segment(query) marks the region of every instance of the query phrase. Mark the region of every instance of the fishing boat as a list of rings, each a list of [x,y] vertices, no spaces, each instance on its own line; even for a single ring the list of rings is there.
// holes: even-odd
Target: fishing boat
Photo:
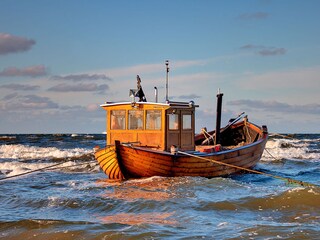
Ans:
[[[124,180],[125,179],[158,176],[170,177],[187,176],[215,177],[228,175],[253,168],[260,159],[264,150],[268,135],[267,127],[255,125],[249,121],[247,116],[243,113],[236,118],[230,120],[226,127],[220,128],[221,118],[222,93],[217,93],[217,111],[216,130],[208,132],[203,128],[200,134],[195,135],[195,110],[198,106],[193,101],[183,102],[169,101],[167,95],[164,103],[157,103],[157,91],[155,91],[155,102],[147,102],[141,86],[141,79],[137,75],[137,89],[130,89],[131,102],[106,102],[100,106],[107,111],[106,120],[107,139],[105,148],[95,147],[95,157],[101,168],[110,179]],[[167,69],[167,80],[168,78],[168,64]]]

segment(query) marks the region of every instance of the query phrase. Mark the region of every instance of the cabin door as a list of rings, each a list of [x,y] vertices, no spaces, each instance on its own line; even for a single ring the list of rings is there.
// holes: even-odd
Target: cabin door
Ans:
[[[166,150],[169,151],[171,146],[174,145],[178,147],[180,147],[180,141],[181,141],[180,137],[181,133],[180,126],[180,111],[176,109],[171,109],[167,111],[166,118],[166,133],[167,131],[166,138],[167,138],[166,141],[167,142],[166,146]]]
[[[180,133],[181,131],[180,138],[180,146],[182,150],[194,150],[194,145],[195,147],[194,140],[194,111],[190,111],[182,110],[180,116]]]
[[[169,151],[171,146],[174,145],[178,147],[182,150],[194,150],[194,111],[180,110],[175,109],[168,111],[167,118],[167,151]]]

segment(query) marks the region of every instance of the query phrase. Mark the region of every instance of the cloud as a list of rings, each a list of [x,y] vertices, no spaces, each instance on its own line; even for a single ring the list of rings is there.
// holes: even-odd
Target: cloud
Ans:
[[[195,94],[192,94],[188,95],[182,95],[176,97],[179,99],[198,99],[202,97],[200,96]]]
[[[86,110],[90,112],[95,111],[99,109],[99,104],[89,104],[86,106]]]
[[[184,60],[173,62],[173,67],[176,68],[182,68],[196,66],[202,66],[207,64],[210,60],[211,59],[206,59],[204,60]],[[170,68],[170,65],[169,66]]]
[[[146,64],[142,64],[128,67],[111,69],[101,70],[98,72],[108,72],[108,75],[113,77],[114,78],[132,76],[133,78],[137,75],[141,74],[142,73],[145,75],[152,73],[161,73],[161,72],[165,73],[166,70],[165,61],[161,62],[163,63]],[[180,68],[183,68],[195,66],[202,66],[206,64],[210,61],[213,61],[210,59],[206,60],[176,60],[178,61],[173,60],[169,62],[169,68],[172,68],[176,70]]]
[[[14,36],[9,34],[4,33],[0,33],[0,55],[6,55],[6,54],[22,52],[27,51],[36,43],[34,40],[25,38],[23,37]]]
[[[282,55],[286,54],[287,50],[284,48],[271,47],[263,46],[248,44],[241,47],[240,48],[240,49],[247,50],[251,50],[255,52],[257,54],[263,56],[271,56]]]
[[[45,66],[41,65],[37,65],[35,66],[31,66],[26,68],[20,69],[13,67],[6,68],[2,71],[0,73],[0,77],[33,77],[33,78],[47,75],[47,70]]]
[[[245,13],[238,16],[238,19],[245,20],[260,20],[265,19],[269,17],[269,13],[263,12],[256,12],[252,13]]]
[[[56,80],[64,80],[77,81],[94,80],[105,80],[112,81],[112,79],[104,74],[72,74],[70,75],[62,76],[56,75],[51,77],[51,79]]]
[[[11,93],[13,94],[9,94],[3,97],[2,99],[3,101],[7,101],[11,99],[16,98],[18,95],[18,93]]]
[[[6,84],[4,85],[0,85],[0,88],[4,88],[13,90],[18,91],[29,91],[39,89],[40,87],[36,85],[32,85],[16,84]]]
[[[84,132],[102,132],[105,128],[105,117],[103,109],[100,108],[98,104],[85,104],[84,106],[78,105],[69,106],[67,105],[59,105],[49,98],[33,95],[27,95],[23,96],[16,93],[5,96],[2,100],[0,96],[0,112],[1,118],[0,131],[6,133],[48,133],[67,132],[65,133],[75,132],[79,133]]]
[[[74,85],[73,85],[62,83],[63,84],[59,84],[48,89],[48,91],[63,92],[95,92],[103,93],[110,88],[109,87],[107,84],[105,84],[100,85],[93,83],[88,83],[90,84],[82,83]]]
[[[320,104],[315,103],[313,104],[297,105],[293,105],[276,101],[266,101],[252,100],[248,100],[244,99],[246,100],[239,100],[231,101],[227,102],[228,105],[239,106],[245,106],[251,108],[257,109],[270,112],[292,113],[297,114],[297,113],[310,114],[320,114]]]
[[[286,49],[282,48],[278,48],[272,47],[271,48],[267,48],[259,50],[258,53],[259,55],[266,56],[282,55],[286,54]]]
[[[250,73],[246,75],[244,80],[240,82],[242,88],[251,89],[263,89],[267,90],[282,89],[288,93],[288,89],[299,89],[301,93],[308,91],[310,96],[312,92],[316,92],[315,93],[314,97],[319,96],[318,90],[320,89],[320,83],[319,79],[320,73],[320,66],[313,67],[309,67],[293,69],[286,69],[282,70],[256,74],[254,73]]]
[[[60,106],[47,97],[43,97],[35,95],[24,95],[12,94],[4,97],[2,102],[0,104],[0,109],[11,111],[24,110],[22,111],[29,110],[50,109],[54,109],[59,107]]]

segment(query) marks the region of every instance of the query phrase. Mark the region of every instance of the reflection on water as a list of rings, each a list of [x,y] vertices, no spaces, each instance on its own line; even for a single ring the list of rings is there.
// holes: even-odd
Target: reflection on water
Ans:
[[[107,191],[103,196],[107,198],[120,199],[124,200],[128,202],[137,200],[138,199],[148,200],[159,201],[163,201],[163,200],[171,198],[173,194],[157,191],[149,191],[138,189],[133,190],[132,188],[126,189],[128,188],[123,188],[125,189],[118,189]]]
[[[129,202],[135,201],[139,199],[147,200],[160,201],[164,201],[168,199],[174,198],[176,194],[173,190],[173,185],[170,178],[153,177],[153,178],[140,179],[136,180],[122,181],[116,181],[107,179],[105,180],[100,180],[98,183],[106,187],[113,187],[111,188],[107,189],[103,195],[104,198],[115,199],[120,199]]]
[[[171,219],[171,218],[174,213],[174,212],[169,213],[169,212],[164,213],[156,212],[152,212],[150,213],[120,213],[112,215],[99,218],[100,219],[102,223],[106,224],[111,223],[117,223],[130,225],[147,224],[169,225],[175,226],[179,225],[176,219]]]
[[[117,223],[131,225],[147,224],[168,225],[177,226],[179,222],[177,219],[178,217],[175,211],[166,212],[168,211],[159,204],[159,211],[154,211],[154,209],[150,212],[143,212],[149,210],[151,206],[155,206],[155,202],[164,202],[180,197],[178,185],[179,187],[189,181],[188,178],[174,178],[152,177],[150,178],[136,179],[125,181],[116,181],[107,179],[105,180],[100,180],[96,183],[106,188],[105,192],[100,196],[110,201],[120,201],[125,204],[129,209],[127,213],[121,212],[106,216],[99,217],[98,219],[104,224]],[[136,206],[137,203],[139,206],[139,210],[135,207],[134,211],[131,206]]]

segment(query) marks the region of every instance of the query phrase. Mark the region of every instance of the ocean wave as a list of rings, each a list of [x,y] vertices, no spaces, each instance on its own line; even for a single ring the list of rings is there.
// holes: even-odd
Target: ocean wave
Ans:
[[[4,175],[3,178],[21,175],[31,173],[43,169],[47,171],[71,172],[95,172],[99,171],[96,161],[90,161],[84,160],[76,162],[75,160],[68,160],[60,163],[44,162],[26,162],[12,161],[0,162],[0,175]]]
[[[291,148],[296,147],[294,148],[308,147],[309,145],[309,143],[303,140],[293,139],[270,139],[267,143],[268,147],[271,148]]]
[[[12,141],[16,140],[16,136],[11,136],[3,135],[1,136],[0,137],[0,141]]]
[[[33,163],[13,162],[9,161],[11,162],[4,162],[0,163],[0,172],[6,176],[6,177],[16,175],[22,174],[23,173],[32,171],[52,165],[53,164],[45,163]]]
[[[320,161],[320,152],[317,150],[319,146],[315,146],[313,142],[309,142],[304,140],[292,139],[269,139],[266,145],[266,151],[264,151],[262,158],[264,160],[268,160],[270,161],[284,159],[303,160],[308,159],[306,160],[311,160]]]
[[[95,235],[86,229],[91,227],[94,228],[95,224],[85,221],[67,221],[51,219],[24,219],[19,221],[8,222],[0,221],[1,234],[0,237],[8,240],[21,239],[92,239]]]
[[[32,159],[52,159],[56,158],[60,159],[76,157],[79,157],[83,155],[92,153],[93,151],[88,149],[80,148],[65,149],[61,149],[54,147],[48,147],[28,146],[20,144],[15,144],[11,145],[0,145],[0,159],[21,159],[25,160]]]
[[[48,147],[28,146],[20,144],[14,144],[12,145],[0,145],[0,174],[6,177],[10,177],[38,170],[44,168],[59,164],[58,166],[50,169],[51,170],[57,170],[65,172],[85,172],[96,171],[93,170],[95,163],[92,150],[81,148],[63,149],[59,149],[55,147]]]
[[[277,193],[269,194],[264,196],[258,197],[249,196],[235,200],[230,201],[208,202],[207,203],[203,202],[201,208],[203,210],[214,209],[222,211],[224,210],[233,211],[266,211],[270,210],[275,211],[296,211],[304,212],[302,211],[310,212],[310,209],[319,209],[319,197],[320,193],[318,188],[313,187],[309,188],[297,187],[295,188],[291,188],[281,193]],[[320,218],[320,215],[317,217]]]
[[[74,133],[70,135],[72,139],[73,138],[77,138],[82,139],[80,138],[87,139],[95,139],[96,137],[95,135],[85,134],[78,134]]]

